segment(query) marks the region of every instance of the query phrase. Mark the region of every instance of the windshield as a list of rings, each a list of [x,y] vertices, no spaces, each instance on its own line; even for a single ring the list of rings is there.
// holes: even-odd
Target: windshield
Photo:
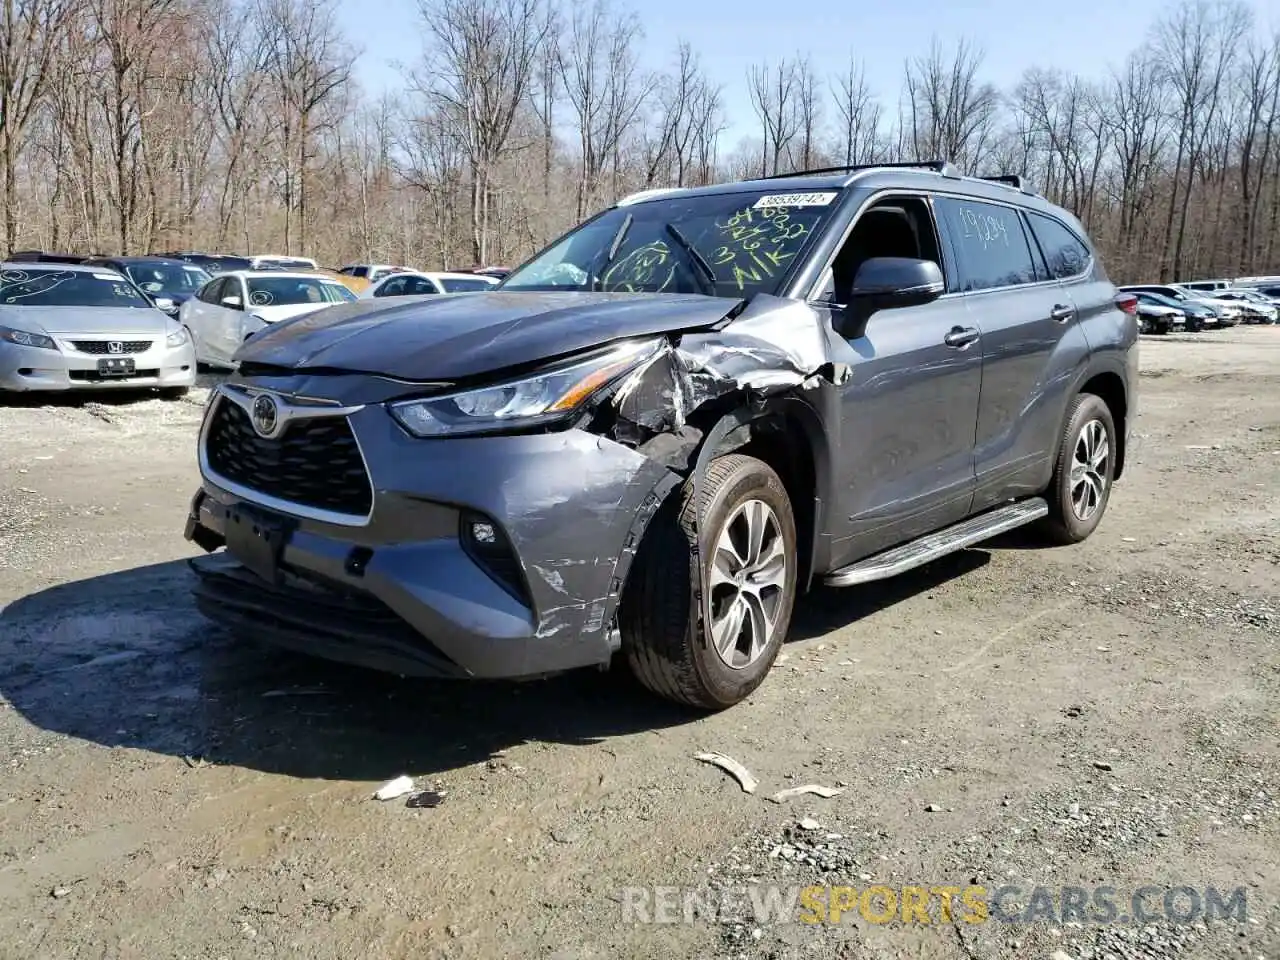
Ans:
[[[324,278],[296,277],[255,277],[247,280],[249,301],[251,306],[265,306],[294,305],[310,303],[336,303],[353,301],[357,298],[349,289],[337,281]]]
[[[152,304],[144,298],[128,280],[114,273],[58,270],[33,270],[11,269],[0,273],[0,304],[10,306],[152,307]]]
[[[576,229],[510,275],[501,284],[503,290],[599,290],[615,292],[705,293],[746,298],[758,293],[775,293],[806,245],[825,226],[840,194],[836,191],[808,191],[783,194],[759,192],[669,197],[611,209]]]
[[[163,292],[180,293],[193,293],[211,279],[210,275],[200,268],[188,265],[166,264],[134,264],[125,266],[126,273],[143,291],[154,294]]]
[[[441,278],[439,282],[446,293],[490,290],[496,285],[492,282],[482,279]]]

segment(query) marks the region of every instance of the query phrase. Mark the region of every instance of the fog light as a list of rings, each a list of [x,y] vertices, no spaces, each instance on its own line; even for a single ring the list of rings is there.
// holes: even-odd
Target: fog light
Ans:
[[[470,529],[473,540],[480,544],[494,544],[497,540],[496,530],[492,524],[484,522],[473,522]]]

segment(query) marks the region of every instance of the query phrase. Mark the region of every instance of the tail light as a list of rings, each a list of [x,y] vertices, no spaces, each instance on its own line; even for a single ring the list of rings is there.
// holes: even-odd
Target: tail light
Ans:
[[[1133,316],[1137,314],[1138,300],[1135,295],[1128,293],[1120,293],[1115,296],[1116,306],[1126,314]]]

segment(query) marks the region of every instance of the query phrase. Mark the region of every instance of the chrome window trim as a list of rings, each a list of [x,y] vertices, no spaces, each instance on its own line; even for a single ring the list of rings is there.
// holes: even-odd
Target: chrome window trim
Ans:
[[[838,243],[803,300],[811,304],[822,303],[815,299],[821,290],[836,258],[860,218],[872,205],[888,196],[910,196],[925,199],[927,203],[938,198],[989,204],[1005,207],[1023,215],[1035,213],[1057,223],[1078,239],[1075,231],[1054,215],[1006,201],[974,196],[956,191],[916,187],[898,188],[887,187],[875,191],[866,197],[855,212]],[[963,291],[947,291],[937,299],[953,299],[1014,290],[1044,288],[1078,282],[1088,277],[1096,263],[1096,257],[1088,242],[1083,243],[1089,255],[1084,269],[1068,277]],[[935,211],[934,220],[940,246],[945,241],[940,233],[944,230]],[[1036,244],[1035,249],[1039,250],[1039,242],[1032,231],[1027,241]],[[1032,230],[1029,220],[1024,230]]]
[[[370,523],[374,512],[376,497],[371,474],[357,431],[348,423],[371,489],[370,511],[364,515],[349,514],[294,503],[243,486],[220,475],[211,468],[207,455],[207,433],[220,403],[230,401],[250,413],[253,401],[260,394],[270,394],[278,400],[278,414],[285,424],[293,420],[327,417],[348,417],[366,405],[343,406],[334,401],[295,396],[276,391],[253,387],[245,387],[223,383],[212,389],[198,438],[198,464],[201,475],[207,482],[243,500],[287,515],[345,527],[364,527]]]

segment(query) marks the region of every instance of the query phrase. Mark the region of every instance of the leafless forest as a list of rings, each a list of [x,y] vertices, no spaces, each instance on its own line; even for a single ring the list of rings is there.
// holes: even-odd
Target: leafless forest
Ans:
[[[905,59],[900,91],[872,91],[856,56],[831,76],[818,71],[805,53],[754,66],[740,81],[750,95],[757,135],[746,143],[727,144],[726,90],[708,80],[693,37],[673,47],[665,64],[640,62],[641,19],[609,0],[421,0],[422,57],[396,95],[373,100],[359,89],[353,70],[364,51],[338,31],[332,0],[0,0],[0,172],[4,193],[4,247],[135,253],[176,249],[304,253],[330,264],[354,260],[392,261],[432,267],[518,261],[577,220],[625,192],[834,164],[942,156],[972,173],[1018,173],[1081,217],[1103,248],[1116,281],[1280,272],[1280,40],[1238,0],[1188,0],[1170,7],[1136,48],[1104,76],[1078,76],[1062,69],[1030,69],[1012,90],[984,81],[984,53],[974,42],[935,42],[925,54]]]

